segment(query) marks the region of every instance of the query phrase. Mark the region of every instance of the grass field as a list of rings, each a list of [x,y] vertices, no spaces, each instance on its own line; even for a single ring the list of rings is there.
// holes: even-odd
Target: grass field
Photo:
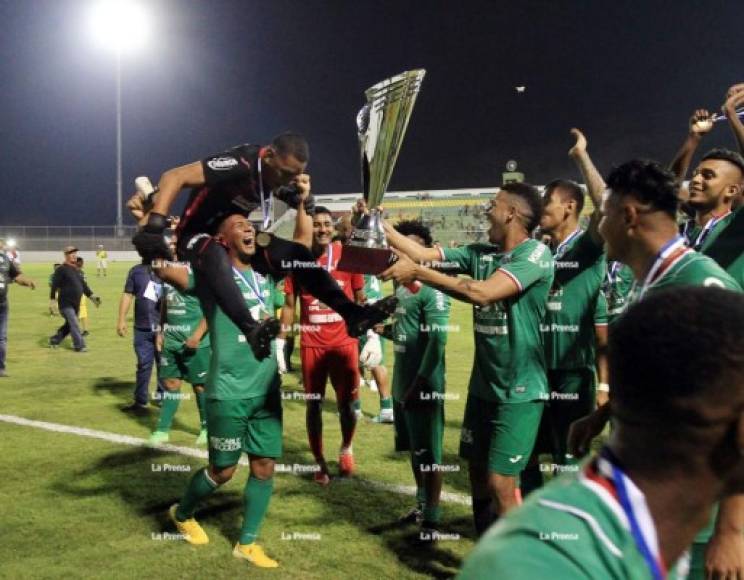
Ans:
[[[196,513],[212,542],[199,548],[161,535],[172,532],[164,512],[181,494],[191,473],[157,471],[166,463],[194,471],[206,463],[203,459],[116,442],[0,422],[4,454],[0,556],[0,578],[232,578],[239,574],[288,578],[399,578],[450,577],[473,546],[470,509],[460,501],[469,491],[466,468],[456,455],[472,354],[470,307],[455,302],[451,323],[461,330],[450,334],[447,350],[447,390],[460,398],[446,401],[445,462],[461,469],[445,475],[445,490],[458,496],[444,503],[443,532],[461,536],[426,550],[413,545],[417,527],[397,527],[394,520],[413,505],[413,497],[390,487],[413,484],[407,456],[393,452],[393,426],[373,424],[369,419],[380,410],[377,395],[365,388],[362,397],[366,419],[359,424],[354,445],[358,468],[357,476],[320,489],[309,476],[278,472],[272,502],[259,540],[282,567],[275,571],[261,571],[231,557],[230,551],[239,533],[246,468],[241,466],[233,480],[217,493]],[[147,439],[157,419],[156,409],[148,418],[133,418],[118,409],[132,399],[135,360],[130,337],[118,338],[115,329],[118,301],[130,263],[113,263],[106,278],[96,278],[94,269],[88,271],[89,286],[104,299],[99,310],[89,304],[90,320],[89,353],[73,353],[68,339],[59,350],[47,349],[47,339],[62,322],[47,313],[49,265],[25,264],[23,272],[37,281],[37,290],[11,286],[7,378],[0,380],[2,414]],[[285,400],[283,464],[311,464],[304,423],[304,402]],[[192,448],[199,429],[195,401],[182,401],[171,435],[171,444]],[[326,453],[334,470],[340,435],[331,388],[323,416]],[[283,389],[299,391],[296,375],[284,378]],[[283,539],[295,533],[321,535],[315,540]],[[390,369],[393,356],[388,344],[387,361]]]

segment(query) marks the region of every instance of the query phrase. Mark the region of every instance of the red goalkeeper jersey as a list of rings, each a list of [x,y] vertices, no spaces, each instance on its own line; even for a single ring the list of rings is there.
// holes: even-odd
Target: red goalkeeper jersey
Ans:
[[[288,276],[285,280],[285,293],[298,295],[300,303],[300,334],[302,347],[331,348],[356,343],[357,339],[353,338],[348,335],[344,321],[340,315],[302,288],[297,287],[299,293],[295,292],[295,284],[292,276]],[[360,274],[338,271],[337,265],[341,257],[343,246],[338,242],[334,242],[328,245],[326,252],[317,260],[318,266],[327,269],[349,299],[354,300],[354,292],[364,287],[364,277]]]

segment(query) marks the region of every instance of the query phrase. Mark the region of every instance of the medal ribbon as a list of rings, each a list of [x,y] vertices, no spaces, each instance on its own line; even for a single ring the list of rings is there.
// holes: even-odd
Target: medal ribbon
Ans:
[[[573,240],[575,238],[582,233],[582,229],[576,229],[561,243],[557,247],[555,251],[554,258],[556,260],[561,259],[567,248],[567,247]]]
[[[708,221],[703,229],[698,236],[693,246],[694,250],[699,250],[709,234],[721,220],[728,216],[732,212],[729,209],[728,211],[719,216],[714,216]]]
[[[683,237],[678,235],[667,242],[661,249],[657,255],[653,264],[645,278],[640,290],[639,299],[643,296],[650,285],[663,275],[663,274],[675,259],[688,250],[685,246],[685,241]]]
[[[233,272],[242,279],[245,284],[251,289],[259,302],[263,311],[270,314],[270,313],[266,306],[266,302],[262,294],[260,286],[254,270],[251,267],[251,281],[241,272],[233,266]]]

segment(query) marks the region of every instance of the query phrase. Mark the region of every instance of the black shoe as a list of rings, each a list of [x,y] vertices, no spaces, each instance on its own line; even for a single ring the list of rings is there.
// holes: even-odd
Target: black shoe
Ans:
[[[408,512],[402,516],[398,519],[398,523],[402,524],[419,523],[423,522],[423,512],[419,506],[413,508]]]
[[[382,322],[394,313],[398,303],[398,299],[394,296],[389,296],[372,304],[361,307],[357,314],[346,321],[348,334],[352,337],[358,337],[364,334],[369,329]]]
[[[88,336],[90,334],[88,330],[86,330],[82,332],[82,336]]]
[[[88,351],[87,347],[83,347],[79,348],[74,348],[74,351],[80,353],[84,353],[88,352]]]
[[[272,318],[260,321],[247,336],[247,340],[250,345],[257,360],[262,360],[271,355],[271,341],[277,336],[281,329],[281,325],[278,319]]]
[[[149,414],[149,407],[140,403],[134,402],[119,409],[123,412],[130,413],[137,415],[145,415]]]

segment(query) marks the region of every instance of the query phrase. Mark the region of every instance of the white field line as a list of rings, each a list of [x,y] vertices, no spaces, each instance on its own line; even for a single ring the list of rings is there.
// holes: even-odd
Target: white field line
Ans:
[[[208,454],[206,450],[168,444],[160,444],[156,446],[151,446],[146,439],[115,433],[49,422],[28,419],[16,416],[0,414],[0,421],[17,425],[40,429],[52,432],[69,434],[137,447],[144,447],[201,459],[208,459]],[[353,479],[352,481],[378,489],[389,491],[403,495],[415,496],[416,490],[415,486],[408,486],[370,480]],[[443,491],[441,495],[441,501],[463,505],[471,505],[471,498],[462,494]],[[249,465],[248,459],[244,455],[238,462],[242,465]],[[296,474],[295,470],[287,472],[278,472]]]

